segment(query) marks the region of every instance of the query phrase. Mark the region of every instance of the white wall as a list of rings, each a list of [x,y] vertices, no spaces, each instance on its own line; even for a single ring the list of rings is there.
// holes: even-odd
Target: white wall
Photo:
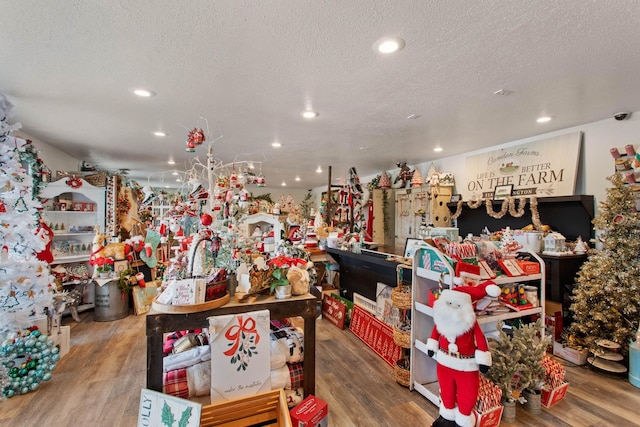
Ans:
[[[417,164],[412,164],[409,156],[407,160],[412,169],[418,169],[425,178],[432,163],[438,171],[453,173],[455,178],[462,179],[465,175],[464,169],[467,156],[530,142],[579,131],[583,132],[583,142],[581,148],[575,194],[595,196],[596,203],[606,198],[606,190],[610,185],[607,179],[615,170],[614,162],[609,152],[610,148],[616,147],[624,154],[624,145],[631,144],[637,148],[640,144],[640,112],[634,112],[629,120],[617,121],[612,118],[530,137],[497,145],[480,150],[471,151],[462,155],[447,157],[436,161]],[[375,176],[361,177],[361,182],[368,183]],[[397,174],[397,169],[393,169],[392,173]],[[316,192],[324,191],[321,187]]]
[[[15,136],[25,139],[29,139],[38,150],[39,156],[47,167],[52,170],[54,179],[57,171],[79,171],[81,166],[81,160],[75,158],[23,132],[16,132]],[[255,197],[270,192],[272,201],[277,202],[281,196],[288,197],[286,196],[291,195],[297,203],[301,203],[308,191],[304,189],[270,188],[259,188],[251,185],[248,189]]]
[[[21,138],[31,140],[33,145],[37,148],[40,157],[45,165],[52,171],[54,181],[56,175],[56,171],[78,171],[80,168],[80,161],[77,159],[31,136],[23,132],[16,132],[14,136]]]
[[[544,139],[555,136],[578,131],[583,131],[583,142],[581,150],[575,194],[594,195],[596,202],[604,200],[609,183],[605,178],[614,172],[613,160],[609,153],[609,148],[616,147],[623,151],[623,147],[628,144],[636,146],[640,145],[640,111],[632,114],[630,119],[623,121],[617,121],[613,118],[542,134],[494,146],[481,150],[472,151],[463,155],[447,157],[436,161],[417,164],[411,163],[411,158],[406,159],[411,168],[420,170],[421,174],[425,177],[432,163],[440,172],[450,172],[454,174],[454,178],[462,178],[464,174],[465,161],[467,156],[497,149]],[[31,139],[33,143],[40,151],[40,156],[44,162],[55,174],[55,170],[79,170],[80,161],[28,135],[17,133],[21,137]],[[254,196],[259,195],[265,192],[270,192],[272,200],[277,201],[281,195],[292,195],[298,204],[302,202],[307,190],[288,189],[271,189],[265,190],[253,189]],[[319,206],[321,192],[326,191],[326,187],[319,187],[314,190],[315,208]],[[368,183],[374,176],[361,177],[361,183]]]

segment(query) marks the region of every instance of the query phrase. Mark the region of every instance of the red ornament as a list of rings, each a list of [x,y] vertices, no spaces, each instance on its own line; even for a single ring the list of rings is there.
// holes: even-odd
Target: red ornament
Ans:
[[[212,224],[213,220],[212,216],[210,214],[206,213],[205,213],[201,215],[200,220],[202,225],[204,226],[208,226]]]
[[[198,128],[195,128],[189,132],[187,142],[187,152],[194,152],[196,147],[202,144],[206,139],[205,135],[202,129]]]

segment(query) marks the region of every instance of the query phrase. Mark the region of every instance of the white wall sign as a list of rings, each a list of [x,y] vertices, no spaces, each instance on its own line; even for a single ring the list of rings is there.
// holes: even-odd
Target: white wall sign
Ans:
[[[574,195],[582,132],[577,132],[539,141],[527,143],[467,157],[466,162],[466,175],[465,180],[457,183],[458,190],[465,200],[485,198],[494,198],[495,187],[507,188],[512,185],[511,196],[516,197],[534,195],[544,197]]]

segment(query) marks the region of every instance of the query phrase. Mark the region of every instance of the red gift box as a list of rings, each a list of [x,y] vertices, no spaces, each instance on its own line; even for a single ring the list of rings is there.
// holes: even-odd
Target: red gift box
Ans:
[[[501,405],[483,412],[479,413],[474,410],[476,417],[476,427],[496,427],[500,425],[501,418],[504,407]]]
[[[525,273],[525,274],[529,275],[536,274],[540,274],[540,264],[536,262],[528,261],[517,261],[518,264]]]
[[[543,406],[548,408],[555,404],[564,398],[567,392],[569,383],[564,382],[561,386],[554,389],[543,389],[542,392],[541,402]]]
[[[291,409],[290,413],[292,425],[296,427],[328,427],[328,406],[326,402],[312,395],[310,395],[292,409]]]

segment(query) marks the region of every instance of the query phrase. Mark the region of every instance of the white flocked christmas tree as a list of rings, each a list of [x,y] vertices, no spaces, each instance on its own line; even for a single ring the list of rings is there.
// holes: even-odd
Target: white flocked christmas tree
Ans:
[[[39,231],[39,210],[41,203],[33,198],[33,178],[25,172],[20,162],[20,153],[26,149],[27,141],[8,135],[11,131],[19,128],[19,124],[11,126],[7,121],[12,105],[0,93],[0,321],[0,386],[6,398],[18,394],[24,394],[37,389],[40,383],[49,379],[59,357],[52,341],[48,340],[45,332],[33,330],[34,317],[43,316],[52,303],[53,293],[53,280],[46,263],[37,259],[36,254],[46,248],[46,243]]]

